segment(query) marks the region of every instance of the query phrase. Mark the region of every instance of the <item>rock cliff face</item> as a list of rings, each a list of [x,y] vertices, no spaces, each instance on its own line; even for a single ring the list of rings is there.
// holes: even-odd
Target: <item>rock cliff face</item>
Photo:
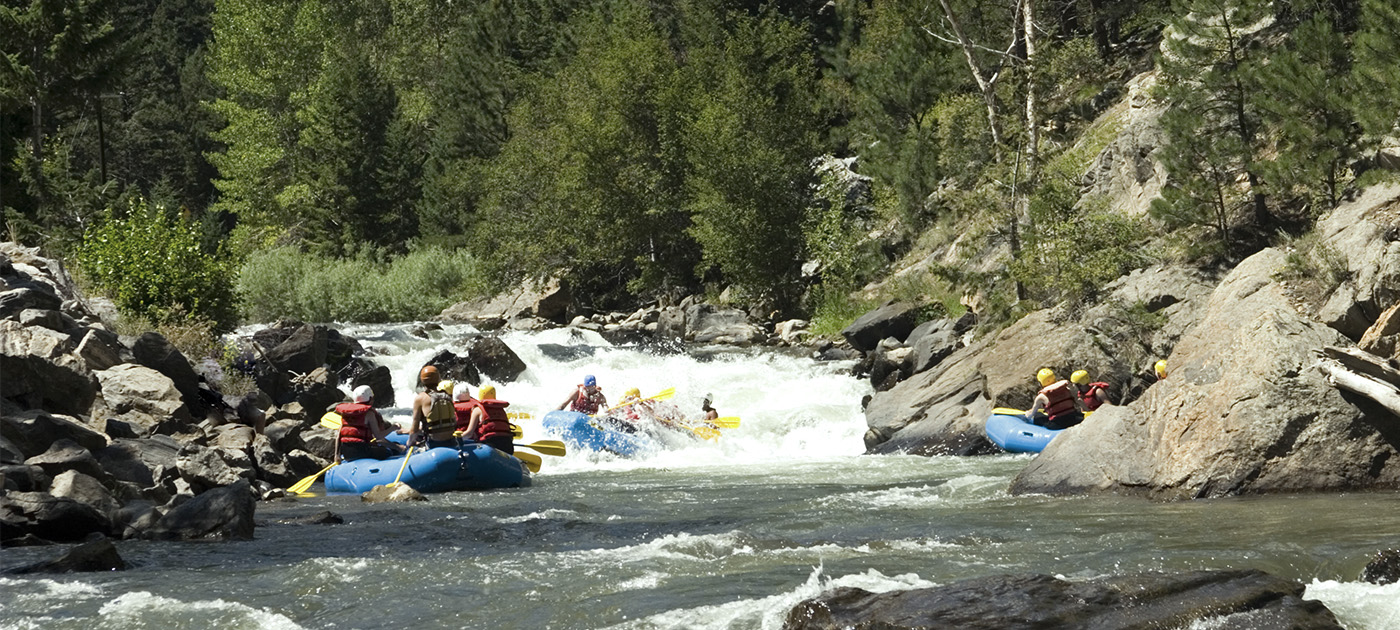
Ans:
[[[1395,487],[1400,484],[1400,462],[1396,458],[1400,435],[1382,409],[1343,397],[1313,365],[1315,350],[1345,341],[1337,331],[1297,312],[1273,275],[1285,264],[1285,254],[1269,248],[1242,262],[1214,291],[1201,321],[1183,336],[1168,360],[1172,374],[1130,405],[1102,409],[1077,428],[1061,435],[1013,481],[1013,491],[1061,493],[1091,491],[1140,492],[1163,498],[1184,498],[1287,491]]]

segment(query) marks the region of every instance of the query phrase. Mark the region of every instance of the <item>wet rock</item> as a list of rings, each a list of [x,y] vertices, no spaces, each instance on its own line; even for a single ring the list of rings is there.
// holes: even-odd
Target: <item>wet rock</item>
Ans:
[[[59,573],[117,571],[124,570],[128,567],[118,553],[115,546],[110,539],[103,537],[76,546],[57,558],[28,565],[7,571],[11,574],[48,574]]]
[[[153,502],[145,500],[131,501],[118,510],[114,515],[114,532],[120,535],[121,539],[136,539],[141,537],[143,533],[156,525],[164,515]]]
[[[1377,584],[1390,584],[1400,581],[1400,549],[1386,549],[1378,552],[1365,566],[1360,576],[1361,581]]]
[[[2,320],[0,324],[0,374],[4,375],[4,396],[27,407],[72,415],[87,415],[97,393],[97,382],[87,368],[84,360],[72,352],[77,345],[69,335],[40,327],[25,327],[13,320]]]
[[[565,362],[593,355],[596,351],[596,347],[585,345],[567,345],[547,343],[542,343],[537,346],[543,355],[555,361]]]
[[[1250,569],[1172,574],[1146,573],[1072,582],[1045,575],[998,575],[962,581],[943,587],[876,594],[858,588],[840,588],[828,594],[801,603],[787,614],[784,630],[835,630],[839,628],[880,628],[889,630],[939,628],[1014,630],[1046,628],[1076,628],[1115,629],[1201,627],[1229,629],[1286,628],[1297,630],[1340,630],[1342,626],[1322,603],[1303,599],[1304,585]]]
[[[890,301],[879,307],[862,315],[840,333],[852,347],[863,352],[868,352],[874,349],[881,340],[891,337],[901,341],[907,338],[916,326],[920,308],[918,305]]]
[[[369,503],[396,502],[427,501],[426,497],[407,484],[399,484],[395,485],[382,485],[376,486],[361,495],[362,501]]]
[[[355,371],[349,381],[349,385],[352,390],[362,385],[369,385],[374,395],[373,405],[377,408],[384,408],[396,406],[395,395],[392,383],[391,370],[386,366],[381,365],[377,366],[371,366]]]
[[[169,378],[193,417],[203,417],[205,407],[199,392],[199,377],[185,356],[161,334],[154,332],[146,332],[137,337],[130,347],[136,362],[149,368]]]
[[[511,383],[528,369],[524,362],[499,337],[479,337],[471,342],[468,346],[469,357],[480,373],[499,383]]]
[[[1170,358],[1171,378],[1157,383],[1129,406],[1107,406],[1073,429],[1062,434],[1014,480],[1011,491],[1043,493],[1129,492],[1165,499],[1211,497],[1262,493],[1397,487],[1400,483],[1400,435],[1387,412],[1363,400],[1351,400],[1332,387],[1314,365],[1314,349],[1344,343],[1338,332],[1297,313],[1285,291],[1271,278],[1286,261],[1282,251],[1267,249],[1241,262],[1214,291],[1200,323],[1181,338]]]
[[[32,535],[47,541],[58,542],[79,541],[94,533],[110,534],[111,522],[107,515],[90,506],[68,499],[55,497],[45,492],[7,492],[0,496],[0,541],[6,542]]]
[[[230,485],[210,490],[188,500],[168,512],[150,529],[143,533],[144,538],[162,540],[228,539],[251,540],[254,535],[255,497],[248,479],[242,479]]]
[[[101,385],[102,399],[101,409],[94,409],[94,415],[114,419],[126,427],[117,434],[148,437],[154,434],[171,434],[187,431],[193,423],[192,415],[181,394],[170,379],[152,368],[135,364],[123,364],[95,373]]]
[[[52,444],[59,440],[69,440],[88,450],[100,450],[108,444],[108,437],[72,419],[38,410],[29,410],[16,413],[6,413],[0,416],[0,436],[11,443],[25,459],[47,451]]]
[[[294,517],[279,519],[276,523],[287,525],[336,525],[344,523],[344,518],[329,511],[322,511],[317,513]]]
[[[424,366],[431,365],[437,368],[442,380],[465,381],[476,387],[482,382],[480,372],[475,364],[470,359],[458,355],[448,350],[442,350],[426,362]],[[421,384],[415,383],[415,389]]]

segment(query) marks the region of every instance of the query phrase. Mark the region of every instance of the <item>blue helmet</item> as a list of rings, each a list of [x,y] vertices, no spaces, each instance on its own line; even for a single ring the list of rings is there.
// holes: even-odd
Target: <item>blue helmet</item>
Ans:
[[[586,375],[583,380],[583,385],[591,387],[596,386],[597,382],[595,377],[592,375]]]

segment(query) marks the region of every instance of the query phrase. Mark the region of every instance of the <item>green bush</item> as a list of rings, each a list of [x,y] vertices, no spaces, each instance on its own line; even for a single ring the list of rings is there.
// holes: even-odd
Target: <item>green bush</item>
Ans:
[[[237,321],[232,287],[234,278],[233,266],[222,253],[208,253],[202,249],[200,230],[186,217],[138,198],[130,202],[126,212],[120,214],[109,209],[95,226],[86,231],[77,254],[83,277],[100,291],[108,294],[122,311],[160,323],[176,322],[187,319],[208,320],[220,331],[230,330]]]
[[[355,259],[333,259],[310,254],[291,248],[264,250],[249,256],[240,272],[237,290],[245,317],[253,321],[267,321],[287,317],[316,322],[339,321],[376,322],[405,321],[432,317],[455,300],[489,293],[479,261],[464,250],[450,251],[428,246],[382,264],[367,254]]]

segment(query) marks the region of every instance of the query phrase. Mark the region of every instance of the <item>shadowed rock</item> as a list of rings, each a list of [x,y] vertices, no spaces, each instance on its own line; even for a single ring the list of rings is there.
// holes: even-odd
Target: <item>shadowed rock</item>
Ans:
[[[58,573],[115,571],[124,570],[128,567],[118,553],[115,546],[109,538],[103,538],[78,545],[57,558],[28,565],[7,571],[12,574]]]
[[[1362,581],[1378,584],[1389,584],[1400,581],[1400,549],[1386,549],[1378,552],[1368,563],[1363,570],[1360,577]]]
[[[468,353],[472,362],[481,373],[500,383],[511,383],[528,368],[517,354],[498,337],[479,337],[471,342],[468,347]]]
[[[249,540],[253,538],[255,526],[254,522],[255,498],[249,482],[244,479],[230,485],[205,492],[190,499],[173,509],[160,519],[155,526],[141,535],[146,538],[160,540],[230,539]]]

